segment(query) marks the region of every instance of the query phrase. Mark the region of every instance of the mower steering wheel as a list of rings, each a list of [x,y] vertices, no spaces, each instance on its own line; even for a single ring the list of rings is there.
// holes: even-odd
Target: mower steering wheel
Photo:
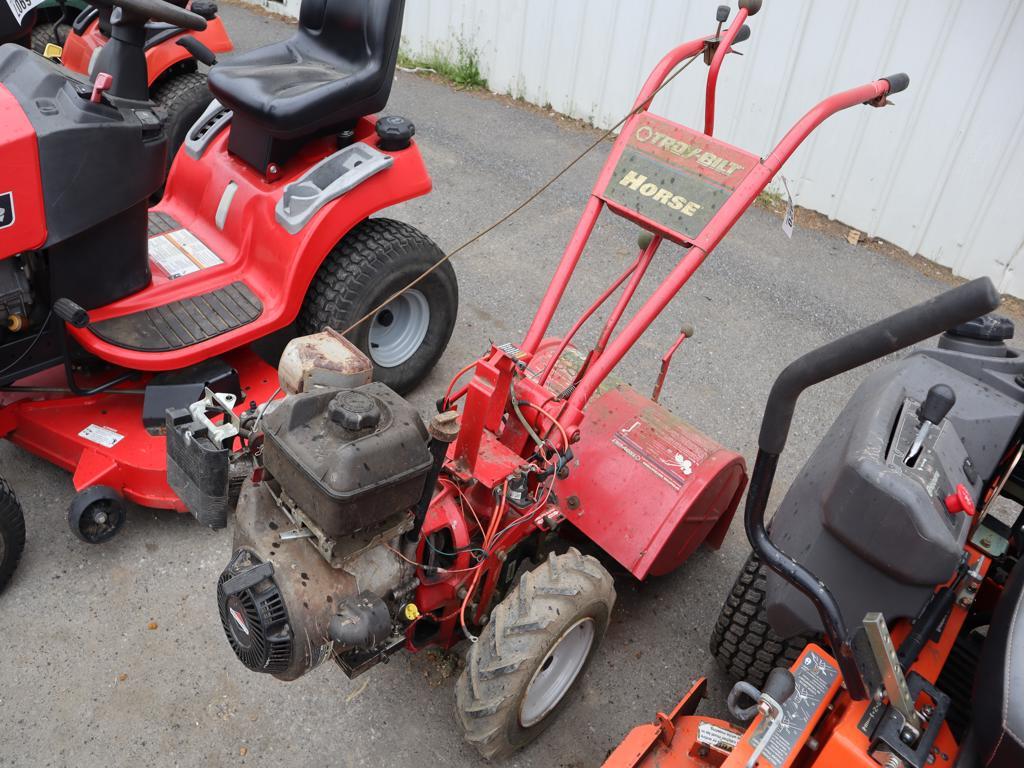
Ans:
[[[150,20],[167,23],[178,27],[195,31],[204,31],[207,26],[207,21],[199,15],[164,0],[91,0],[93,5],[102,5],[114,8],[121,8]]]

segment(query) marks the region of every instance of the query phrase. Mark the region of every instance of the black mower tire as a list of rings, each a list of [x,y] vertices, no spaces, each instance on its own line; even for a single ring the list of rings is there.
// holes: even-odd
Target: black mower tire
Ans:
[[[166,118],[165,131],[167,138],[167,156],[164,177],[166,178],[177,151],[183,143],[189,129],[202,114],[211,102],[213,97],[208,87],[206,74],[196,71],[182,71],[167,75],[152,86],[150,99]]]
[[[0,592],[2,592],[12,577],[23,553],[25,541],[25,525],[22,509],[13,490],[7,482],[0,477]]]
[[[443,252],[429,237],[410,225],[387,218],[365,219],[351,229],[326,258],[309,286],[298,320],[301,334],[317,333],[329,327],[342,332],[411,282],[443,258]],[[373,362],[373,379],[386,385],[400,394],[406,394],[422,382],[443,354],[453,332],[458,312],[458,282],[452,265],[446,261],[414,287],[429,308],[429,318],[423,339],[407,359],[392,366],[379,365],[371,348],[370,331],[377,318],[370,318],[351,331],[346,337]]]
[[[789,668],[807,645],[815,639],[810,635],[799,635],[786,639],[776,634],[768,624],[765,605],[767,572],[753,551],[748,557],[723,605],[712,633],[710,649],[720,666],[735,680],[744,680],[761,689],[772,669],[779,666]]]
[[[571,700],[596,653],[607,628],[616,596],[612,577],[599,561],[572,548],[560,555],[552,554],[539,567],[522,575],[518,584],[495,608],[489,622],[469,651],[466,666],[456,684],[456,714],[466,739],[488,760],[506,757],[535,739],[552,723]],[[593,639],[584,661],[562,696],[542,718],[525,728],[521,722],[521,707],[531,683],[560,639],[587,619],[593,621]]]
[[[30,42],[31,50],[42,55],[47,44],[56,42],[53,31],[53,23],[40,20],[32,30],[30,37]]]

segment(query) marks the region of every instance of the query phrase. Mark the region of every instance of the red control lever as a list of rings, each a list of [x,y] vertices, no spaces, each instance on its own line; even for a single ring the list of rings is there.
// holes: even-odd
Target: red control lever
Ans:
[[[92,93],[89,100],[93,103],[101,103],[103,92],[109,90],[112,84],[113,80],[112,76],[108,73],[103,72],[97,75],[94,83]]]
[[[962,483],[956,486],[954,493],[947,496],[944,501],[946,507],[950,514],[955,514],[959,512],[963,512],[972,517],[976,512],[976,508],[968,488]]]

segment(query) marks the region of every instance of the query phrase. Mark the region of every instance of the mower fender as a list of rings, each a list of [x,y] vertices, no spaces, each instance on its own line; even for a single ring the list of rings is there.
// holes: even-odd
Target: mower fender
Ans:
[[[216,17],[207,22],[207,28],[201,32],[186,30],[146,49],[145,53],[147,65],[148,83],[150,87],[173,66],[181,62],[193,60],[192,54],[185,48],[177,43],[182,37],[191,36],[204,45],[214,54],[226,53],[233,50],[233,45],[220,18]]]
[[[667,574],[684,562],[703,541],[716,548],[721,544],[746,485],[746,465],[741,455],[727,450],[678,417],[630,387],[621,384],[590,401],[581,428],[582,440],[575,446],[569,476],[560,484],[562,511],[567,520],[639,579]]]
[[[332,137],[310,143],[282,167],[272,181],[228,152],[231,122],[210,141],[198,158],[185,151],[176,153],[162,201],[153,211],[163,214],[204,244],[216,257],[215,264],[178,279],[169,279],[155,266],[150,287],[91,312],[93,324],[226,287],[241,279],[259,301],[261,310],[256,318],[234,330],[193,345],[166,351],[139,351],[111,344],[87,329],[69,328],[69,332],[89,351],[108,362],[136,370],[159,371],[186,367],[252,342],[288,325],[297,318],[310,284],[327,255],[354,226],[380,210],[430,192],[432,183],[415,141],[405,149],[389,153],[393,164],[322,207],[296,234],[290,234],[276,219],[275,208],[286,187],[338,149]],[[355,127],[355,140],[376,145],[375,118],[362,118]]]
[[[106,37],[99,32],[98,21],[94,19],[81,34],[69,33],[62,48],[61,62],[66,68],[78,73],[88,75],[90,62],[95,51],[107,41]]]
[[[183,47],[175,43],[183,36],[191,35],[201,42],[215,54],[233,51],[233,45],[220,18],[216,17],[208,21],[206,30],[199,32],[181,30],[179,34],[167,38],[146,48],[145,53],[147,65],[148,84],[151,86],[175,64],[192,58],[191,54]],[[94,19],[80,35],[72,33],[67,36],[61,57],[61,63],[70,70],[89,76],[89,67],[96,50],[100,48],[108,42],[108,38],[99,31],[99,21]]]

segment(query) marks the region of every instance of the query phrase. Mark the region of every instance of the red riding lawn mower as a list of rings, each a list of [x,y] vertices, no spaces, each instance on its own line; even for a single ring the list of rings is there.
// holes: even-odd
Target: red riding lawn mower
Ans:
[[[715,91],[720,66],[734,44],[750,35],[744,21],[761,3],[744,0],[734,24],[723,31],[729,8],[719,9],[719,31],[676,47],[653,69],[626,120],[523,343],[496,345],[458,374],[438,402],[438,413],[426,428],[413,408],[376,376],[368,359],[329,332],[291,341],[278,371],[285,398],[260,408],[252,425],[237,421],[212,389],[188,408],[167,413],[170,482],[198,515],[221,505],[237,465],[246,475],[235,512],[234,552],[217,585],[222,625],[234,653],[250,669],[291,681],[330,659],[352,678],[402,649],[449,648],[468,638],[468,659],[456,687],[457,713],[467,739],[488,759],[506,755],[537,737],[567,704],[570,690],[591,661],[608,624],[615,598],[612,578],[600,562],[566,543],[588,541],[639,579],[668,574],[703,542],[719,547],[747,482],[744,461],[631,387],[609,378],[615,367],[812,130],[840,109],[862,104],[880,106],[909,83],[905,74],[881,79],[831,97],[813,108],[764,159],[713,138]],[[634,222],[646,232],[635,260],[560,338],[547,336],[548,328],[603,208]],[[701,58],[709,64],[704,132],[673,123],[648,111],[653,99],[678,71]],[[660,247],[666,241],[683,248],[678,263],[619,333],[614,331]],[[581,325],[624,285],[595,346],[584,354],[570,345]]]
[[[212,0],[175,0],[174,5],[187,8],[207,21],[202,30],[171,22],[144,20],[142,25],[111,24],[116,5],[102,0],[80,8],[62,1],[54,8],[37,8],[43,0],[10,0],[5,7],[0,7],[0,43],[18,42],[80,74],[88,76],[93,83],[102,73],[111,74],[112,62],[121,55],[116,49],[123,44],[142,45],[145,55],[145,78],[150,100],[162,115],[168,142],[167,169],[184,140],[186,131],[207,108],[212,99],[205,74],[199,71],[198,64],[210,66],[216,63],[216,54],[229,52],[234,48]],[[121,76],[142,77],[142,71],[134,68]],[[137,83],[132,87],[138,91],[142,85]],[[111,50],[103,52],[112,41]],[[125,8],[117,12],[123,17]]]
[[[163,183],[168,134],[149,97],[145,43],[149,21],[202,31],[208,20],[162,0],[118,0],[110,17],[112,36],[97,58],[99,70],[91,83],[17,44],[0,49],[0,309],[0,436],[71,472],[77,493],[67,515],[73,533],[89,543],[107,540],[122,527],[128,502],[185,512],[186,505],[167,483],[165,412],[190,405],[209,388],[249,427],[258,415],[250,403],[272,400],[277,375],[252,346],[295,323],[305,333],[349,326],[371,313],[350,339],[372,360],[375,378],[402,393],[421,380],[441,355],[454,325],[459,296],[452,266],[438,268],[399,299],[384,301],[443,256],[431,240],[405,223],[369,215],[385,207],[427,193],[432,186],[407,119],[371,116],[387,102],[394,76],[404,3],[361,0],[306,0],[296,35],[211,68],[210,86],[217,98],[190,130],[172,167],[162,202],[150,211],[149,198]],[[0,588],[10,578],[24,546],[24,525],[12,488],[0,482]],[[201,521],[220,527],[227,521],[217,510]]]
[[[702,678],[669,714],[659,713],[655,723],[636,727],[606,761],[607,768],[709,766],[784,768],[791,766],[925,768],[932,766],[1011,768],[1024,765],[1024,580],[1024,512],[1010,525],[991,512],[1000,495],[1024,505],[1024,476],[1018,462],[1024,449],[1024,358],[1004,344],[1014,334],[1011,321],[988,313],[1000,303],[991,281],[984,277],[811,352],[787,367],[776,380],[766,404],[745,511],[745,528],[754,551],[726,602],[714,632],[712,651],[739,680],[728,697],[729,711],[744,727],[695,713],[707,687]],[[935,349],[923,349],[880,368],[862,383],[787,491],[767,530],[764,518],[774,476],[799,396],[806,388],[946,330]]]

